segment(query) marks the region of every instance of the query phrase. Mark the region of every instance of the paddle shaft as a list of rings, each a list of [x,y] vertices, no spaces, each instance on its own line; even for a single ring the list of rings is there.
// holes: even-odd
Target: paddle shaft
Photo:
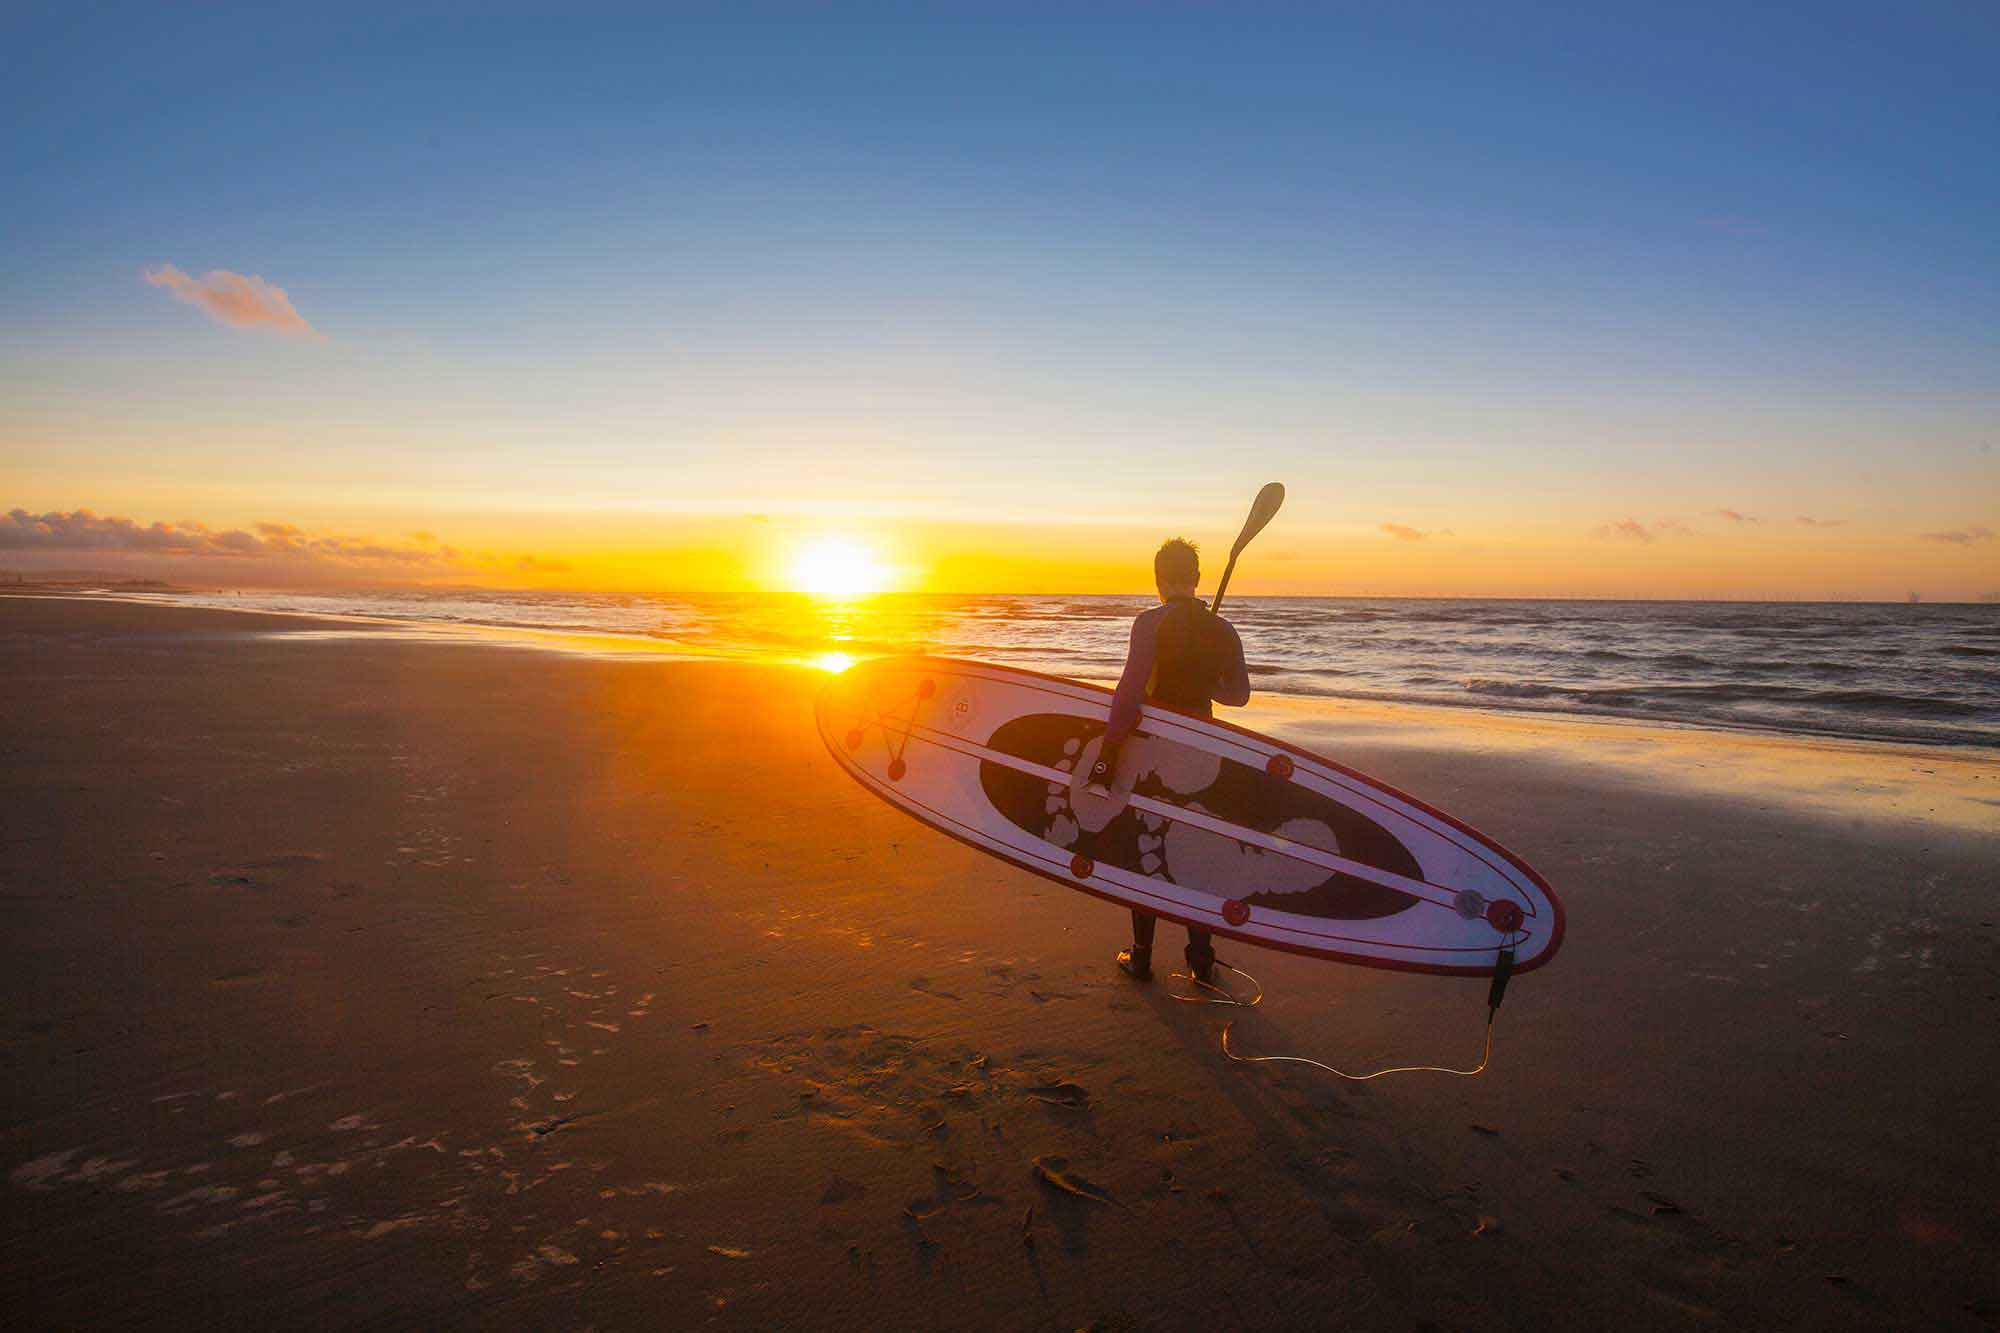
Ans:
[[[1226,565],[1210,607],[1211,613],[1218,613],[1221,605],[1237,560],[1238,552],[1233,551]]]

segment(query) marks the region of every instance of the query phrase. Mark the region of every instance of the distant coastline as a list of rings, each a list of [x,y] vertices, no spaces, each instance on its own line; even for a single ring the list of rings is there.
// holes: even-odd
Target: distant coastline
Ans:
[[[193,593],[193,589],[159,580],[58,571],[30,578],[26,572],[0,571],[0,592],[11,593],[45,592],[60,593],[86,593],[99,591],[113,593]]]

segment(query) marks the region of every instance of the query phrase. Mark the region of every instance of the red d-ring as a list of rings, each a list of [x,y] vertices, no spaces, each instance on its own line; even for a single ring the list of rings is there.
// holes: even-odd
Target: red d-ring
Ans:
[[[1520,928],[1524,920],[1524,914],[1519,905],[1509,900],[1497,899],[1488,904],[1484,917],[1493,928],[1503,933],[1512,933]]]
[[[1080,854],[1073,856],[1070,866],[1071,874],[1080,879],[1089,877],[1094,871],[1094,863],[1092,859],[1086,856]]]
[[[907,771],[906,763],[899,758],[891,761],[887,767],[887,776],[892,781],[900,781]]]
[[[933,696],[936,691],[935,681],[927,678],[920,683],[917,693],[919,699],[927,699]]]
[[[1241,900],[1231,899],[1225,902],[1222,908],[1223,919],[1231,926],[1240,927],[1248,921],[1250,916],[1250,906]]]
[[[851,750],[858,749],[863,739],[863,733],[858,729],[850,729],[844,737],[846,747]]]
[[[1266,770],[1272,776],[1281,780],[1287,780],[1293,776],[1295,769],[1294,762],[1289,755],[1279,754],[1271,757],[1267,763]]]

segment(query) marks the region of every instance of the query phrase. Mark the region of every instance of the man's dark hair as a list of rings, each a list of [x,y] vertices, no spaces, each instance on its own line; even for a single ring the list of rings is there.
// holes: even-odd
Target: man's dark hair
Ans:
[[[1195,544],[1183,538],[1173,538],[1164,542],[1155,554],[1154,563],[1157,584],[1163,587],[1183,585],[1192,586],[1198,584],[1200,573],[1198,549]]]

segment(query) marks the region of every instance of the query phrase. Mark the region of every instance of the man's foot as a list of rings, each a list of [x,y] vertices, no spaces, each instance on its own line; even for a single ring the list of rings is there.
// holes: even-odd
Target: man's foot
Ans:
[[[1116,959],[1119,969],[1136,980],[1143,982],[1150,981],[1152,977],[1149,952],[1128,949],[1119,952]]]

